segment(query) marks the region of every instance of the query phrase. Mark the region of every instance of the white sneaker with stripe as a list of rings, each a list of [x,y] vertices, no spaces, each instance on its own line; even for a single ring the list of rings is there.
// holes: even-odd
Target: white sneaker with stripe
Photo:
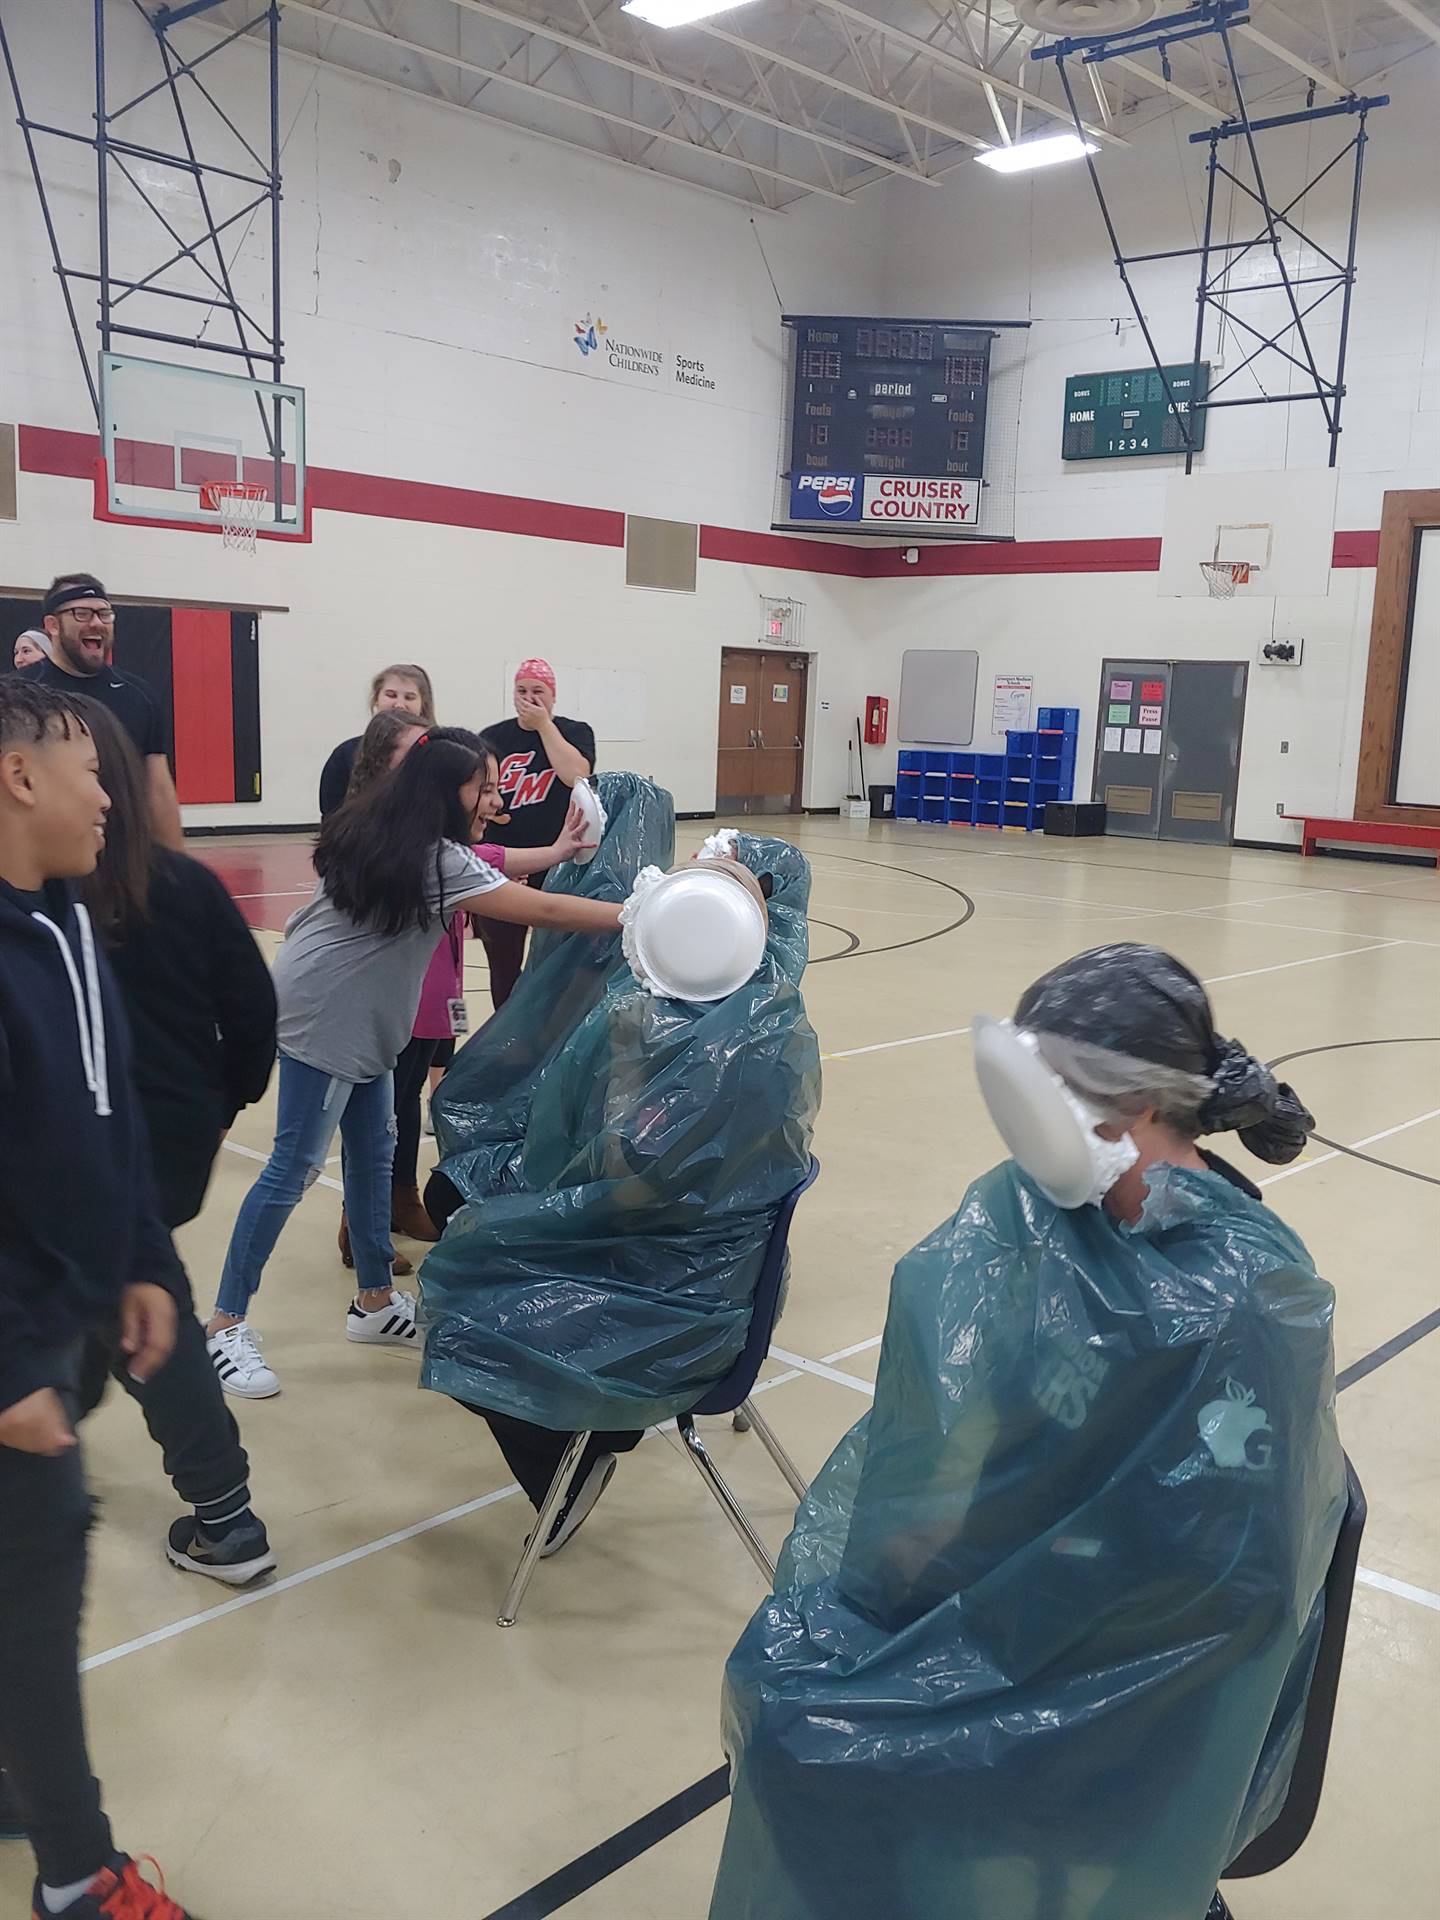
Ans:
[[[347,1315],[346,1332],[347,1339],[357,1343],[418,1349],[421,1343],[417,1321],[417,1303],[414,1294],[392,1289],[387,1306],[367,1312],[353,1298]]]
[[[259,1338],[246,1322],[242,1321],[207,1337],[206,1345],[215,1371],[225,1392],[237,1397],[260,1399],[274,1396],[280,1392],[279,1378],[263,1359]]]

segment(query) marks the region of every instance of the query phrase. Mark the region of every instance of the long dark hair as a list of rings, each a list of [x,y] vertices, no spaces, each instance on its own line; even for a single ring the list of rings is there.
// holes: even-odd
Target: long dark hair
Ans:
[[[430,926],[437,915],[427,896],[427,881],[432,868],[439,882],[441,841],[469,845],[472,824],[458,792],[482,767],[481,754],[466,743],[430,734],[413,746],[394,773],[342,805],[323,822],[314,856],[314,864],[334,904],[352,919],[387,935]]]
[[[99,763],[99,779],[111,802],[105,829],[105,848],[92,874],[80,883],[80,896],[104,942],[119,945],[135,922],[149,918],[149,893],[155,850],[144,771],[139,755],[126,732],[106,708],[86,696],[73,696],[68,704],[81,716],[93,739]]]
[[[391,759],[401,735],[412,729],[425,731],[425,723],[420,716],[401,709],[388,709],[374,715],[362,735],[357,749],[345,795],[347,801],[361,794],[391,770]]]

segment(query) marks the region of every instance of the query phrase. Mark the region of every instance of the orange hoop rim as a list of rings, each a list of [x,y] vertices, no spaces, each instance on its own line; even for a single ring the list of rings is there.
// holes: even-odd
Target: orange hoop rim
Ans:
[[[201,484],[199,492],[201,505],[208,509],[218,509],[225,501],[236,500],[264,501],[269,497],[268,488],[261,483],[241,482],[210,482]]]

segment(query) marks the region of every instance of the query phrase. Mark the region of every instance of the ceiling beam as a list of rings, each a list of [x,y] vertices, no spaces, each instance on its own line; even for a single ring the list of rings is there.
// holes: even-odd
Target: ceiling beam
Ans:
[[[847,196],[823,186],[661,130],[646,123],[564,94],[556,93],[498,69],[489,68],[462,57],[416,43],[301,0],[286,0],[286,14],[310,16],[404,51],[421,54],[468,73],[484,77],[488,83],[511,87],[551,103],[677,146],[701,157],[766,175],[789,186],[836,200],[845,200]],[[368,79],[420,99],[435,99],[437,103],[456,107],[456,103],[395,83],[390,83],[327,58],[320,61],[321,66],[333,65],[351,76]],[[476,108],[455,108],[473,113],[475,117],[496,119]],[[634,164],[621,158],[618,164]],[[507,127],[515,123],[499,121]],[[657,173],[658,169],[641,169]]]
[[[752,42],[706,23],[695,23],[696,30],[735,49],[781,67],[806,79],[833,89],[870,107],[894,115],[901,124],[908,122],[934,132],[953,143],[966,145],[978,149],[988,149],[992,143],[988,140],[904,108],[872,90],[863,89],[804,64],[759,43]]]
[[[1437,44],[1440,44],[1440,23],[1430,18],[1408,0],[1384,0],[1384,4],[1394,13]]]
[[[1172,80],[1154,72],[1129,57],[1116,57],[1114,64],[1142,79],[1148,84],[1160,89],[1191,107],[1209,119],[1215,119],[1217,115],[1223,115],[1223,110],[1214,102],[1192,93]]]
[[[890,157],[814,129],[799,128],[753,106],[674,75],[667,75],[665,84],[731,112],[753,119],[793,138],[830,147],[864,163],[925,184],[939,184],[930,177]],[[450,0],[451,5],[561,45],[657,85],[657,74],[643,64],[615,53],[597,42],[572,35],[537,20],[506,11],[483,0]],[[761,49],[763,57],[773,58],[766,49]],[[340,16],[325,14],[331,20]]]
[[[1234,33],[1261,47],[1327,92],[1339,98],[1347,97],[1354,90],[1253,26],[1241,25],[1233,29]]]
[[[982,89],[988,86],[1011,100],[1023,100],[1028,106],[1072,125],[1072,117],[1068,106],[1050,103],[1006,80],[991,70],[977,66],[924,39],[850,6],[847,0],[812,0],[813,4],[836,13],[917,53],[948,71],[956,74]],[[1104,128],[1086,126],[1092,137],[1110,144],[1128,146],[1128,141]]]

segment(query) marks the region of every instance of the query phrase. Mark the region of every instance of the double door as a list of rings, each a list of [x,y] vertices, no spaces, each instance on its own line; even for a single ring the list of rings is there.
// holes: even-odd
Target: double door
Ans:
[[[727,648],[722,654],[717,767],[717,813],[799,812],[801,805],[808,659],[771,650]]]
[[[1227,845],[1232,841],[1248,669],[1244,662],[1136,660],[1119,658],[1103,663],[1097,720],[1094,798],[1107,804],[1107,834]]]

